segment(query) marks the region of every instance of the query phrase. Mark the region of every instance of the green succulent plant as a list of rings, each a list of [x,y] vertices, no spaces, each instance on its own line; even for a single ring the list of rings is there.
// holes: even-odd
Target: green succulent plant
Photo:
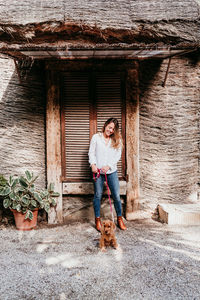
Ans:
[[[26,214],[25,219],[29,219],[32,220],[33,216],[32,211],[37,208],[40,209],[44,209],[48,213],[51,205],[54,206],[57,204],[55,198],[59,196],[59,193],[54,192],[54,185],[50,184],[48,188],[41,190],[37,190],[34,183],[39,176],[34,176],[34,174],[26,170],[25,176],[10,176],[6,182],[4,186],[0,186],[0,196],[3,197],[3,207],[13,209],[24,214]]]
[[[7,181],[4,176],[0,174],[0,190],[2,188],[6,185]]]
[[[0,190],[4,187],[6,186],[7,181],[4,176],[0,174]],[[0,212],[3,208],[3,197],[0,196]]]

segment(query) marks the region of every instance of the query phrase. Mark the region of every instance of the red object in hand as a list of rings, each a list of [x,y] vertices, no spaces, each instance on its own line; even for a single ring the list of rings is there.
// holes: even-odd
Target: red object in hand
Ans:
[[[94,173],[93,171],[93,178],[95,182],[96,180],[96,179],[100,177],[100,173],[101,169],[97,169],[97,173]],[[95,175],[96,174],[98,175]]]

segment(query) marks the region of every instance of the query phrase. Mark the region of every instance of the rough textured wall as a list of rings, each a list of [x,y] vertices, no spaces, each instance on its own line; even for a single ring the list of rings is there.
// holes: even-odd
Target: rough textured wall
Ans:
[[[160,20],[196,20],[199,16],[198,8],[199,4],[198,0],[178,0],[174,1],[170,0],[144,0],[140,1],[132,0],[97,0],[93,1],[87,0],[72,1],[62,0],[47,0],[43,1],[39,0],[25,0],[21,1],[15,0],[8,0],[6,1],[0,0],[1,23],[8,23],[23,24],[39,22],[56,21],[67,21],[65,22],[75,21],[82,22],[82,24],[94,25],[110,27],[131,28],[135,20],[151,21]]]
[[[166,72],[168,61],[159,62],[147,61],[140,64],[140,88],[141,92],[140,99],[140,160],[141,196],[146,203],[155,206],[156,203],[166,201],[177,202],[181,203],[193,201],[197,201],[197,194],[199,177],[198,168],[198,163],[199,151],[198,147],[199,139],[199,130],[198,126],[200,91],[200,62],[194,59],[186,58],[173,58],[172,60],[165,88],[162,85]]]
[[[33,67],[27,79],[20,85],[13,59],[0,58],[0,82],[1,80],[0,89],[0,174],[8,175],[15,174],[21,174],[27,169],[40,176],[37,182],[38,186],[44,187],[46,182],[45,175],[45,103],[44,80],[41,70],[37,67]]]

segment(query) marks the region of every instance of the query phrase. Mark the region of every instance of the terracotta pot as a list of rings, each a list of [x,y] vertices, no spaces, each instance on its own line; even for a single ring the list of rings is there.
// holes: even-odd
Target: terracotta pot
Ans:
[[[25,219],[26,212],[25,214],[24,214],[15,210],[11,209],[12,213],[13,211],[16,227],[18,230],[27,231],[32,229],[36,227],[37,223],[38,209],[37,207],[33,212],[32,210],[33,215],[33,219],[32,220],[28,219]]]

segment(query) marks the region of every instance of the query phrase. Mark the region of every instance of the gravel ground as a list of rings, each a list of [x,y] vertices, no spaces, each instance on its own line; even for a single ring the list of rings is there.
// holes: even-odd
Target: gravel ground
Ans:
[[[71,299],[173,299],[200,299],[200,226],[170,226],[154,221],[150,217],[126,223],[128,227],[127,231],[123,232],[118,229],[116,231],[117,240],[120,245],[120,251],[109,248],[106,253],[99,252],[98,243],[100,235],[95,229],[93,222],[87,223],[78,223],[48,228],[44,226],[36,230],[28,232],[21,232],[12,227],[3,228],[0,232],[1,245],[0,266],[0,276],[1,280],[0,291],[0,299],[4,300],[25,299],[56,299],[60,300]]]

